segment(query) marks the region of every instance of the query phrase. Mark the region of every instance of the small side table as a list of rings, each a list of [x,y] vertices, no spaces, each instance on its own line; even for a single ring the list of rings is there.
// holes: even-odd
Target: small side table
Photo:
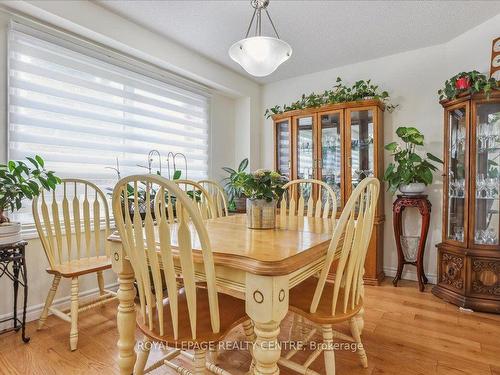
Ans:
[[[393,285],[396,286],[401,277],[403,271],[404,265],[409,264],[416,266],[418,282],[420,291],[423,292],[425,288],[424,285],[428,283],[428,279],[425,275],[423,267],[423,259],[430,220],[431,204],[426,195],[398,195],[396,200],[393,204],[393,224],[398,256],[398,266],[397,273],[393,281]],[[402,218],[402,213],[406,207],[417,207],[422,218],[422,222],[417,254],[415,260],[407,260],[402,249],[401,242],[401,236],[403,235]]]
[[[0,323],[11,321],[13,321],[13,327],[2,331],[0,333],[5,333],[13,330],[18,331],[22,328],[22,339],[26,344],[31,339],[25,335],[26,313],[28,290],[27,279],[27,274],[25,258],[25,247],[28,242],[22,241],[17,243],[0,245],[0,278],[5,275],[13,282],[14,298],[13,313],[12,317],[1,320]],[[24,295],[22,319],[20,320],[17,313],[18,293],[19,285],[23,286]]]

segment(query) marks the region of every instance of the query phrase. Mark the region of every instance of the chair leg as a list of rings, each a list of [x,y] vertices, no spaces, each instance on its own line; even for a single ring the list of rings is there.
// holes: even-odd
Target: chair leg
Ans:
[[[324,352],[325,368],[326,375],[335,375],[335,355],[334,351],[333,332],[331,325],[323,325],[322,328],[323,341],[325,348]]]
[[[101,296],[105,294],[104,287],[104,282],[103,273],[102,271],[98,271],[97,274],[97,279],[99,290]]]
[[[251,356],[252,354],[252,359],[249,370],[248,374],[253,374],[255,365],[255,361],[253,355],[253,344],[256,340],[256,336],[254,331],[254,327],[252,321],[249,319],[243,323],[243,327],[247,340],[249,343],[249,349]]]
[[[359,312],[355,317],[356,320],[358,325],[360,335],[362,335],[362,334],[364,327],[364,317],[365,311],[364,313],[364,308],[362,307]]]
[[[368,368],[367,356],[365,351],[361,340],[361,336],[359,326],[359,324],[355,316],[350,321],[350,325],[351,333],[353,337],[357,344],[357,352],[360,358],[361,363],[364,368]]]
[[[151,341],[149,337],[145,336],[142,342],[142,345],[139,345],[139,351],[136,362],[134,368],[134,374],[139,375],[143,375],[145,370],[150,351],[151,347]]]
[[[70,314],[71,318],[70,341],[70,345],[71,351],[77,350],[78,336],[78,311],[79,307],[78,294],[79,292],[78,277],[73,277],[71,284],[71,309]]]
[[[53,280],[52,285],[48,293],[43,310],[38,322],[38,330],[39,330],[44,327],[43,326],[47,318],[49,310],[52,304],[59,284],[62,276],[56,275]]]
[[[204,375],[205,373],[206,361],[206,351],[201,349],[197,349],[199,350],[195,350],[194,357],[194,370],[193,374],[196,375]]]

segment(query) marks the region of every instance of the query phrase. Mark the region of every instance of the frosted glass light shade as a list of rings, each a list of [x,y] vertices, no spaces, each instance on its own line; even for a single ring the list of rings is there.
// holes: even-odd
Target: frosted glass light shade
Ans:
[[[285,61],[289,59],[292,53],[292,49],[289,44],[277,38],[260,36],[256,36],[240,40],[232,45],[229,50],[229,54],[232,59],[239,64],[250,74],[257,77],[261,77],[266,76],[272,73]]]

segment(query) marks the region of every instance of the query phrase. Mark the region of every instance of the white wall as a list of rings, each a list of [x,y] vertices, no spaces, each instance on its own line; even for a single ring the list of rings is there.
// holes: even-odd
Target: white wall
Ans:
[[[398,126],[414,125],[423,132],[426,138],[425,149],[440,157],[443,153],[443,111],[438,102],[437,91],[447,79],[460,71],[477,69],[488,74],[492,40],[500,35],[500,15],[497,16],[445,44],[407,52],[324,71],[318,72],[264,85],[262,91],[262,111],[277,104],[290,103],[298,99],[303,93],[318,92],[331,88],[338,76],[350,83],[360,79],[371,79],[383,89],[389,91],[394,103],[400,104],[400,108],[391,114],[385,112],[384,121],[385,144],[397,139],[395,132]],[[424,265],[433,282],[436,277],[436,245],[441,239],[442,201],[441,203],[442,179],[439,172],[435,177],[435,182],[428,192],[433,207]],[[393,275],[397,266],[397,258],[391,219],[393,197],[385,192],[385,209],[386,221],[384,233],[384,266],[386,274]],[[273,137],[271,120],[263,120],[261,131],[261,158],[263,167],[273,168]],[[389,163],[390,155],[385,153],[385,166]],[[408,278],[414,278],[414,272],[404,275]],[[409,227],[413,231],[417,228]]]
[[[260,85],[188,49],[112,13],[91,2],[81,1],[5,1],[0,4],[30,17],[53,25],[152,63],[212,88],[214,92],[211,103],[211,113],[212,123],[211,132],[212,144],[211,167],[213,178],[218,179],[222,177],[220,170],[222,166],[235,166],[243,157],[249,157],[255,166],[259,163],[260,151],[258,147],[258,131],[260,123]],[[30,290],[28,303],[29,319],[37,318],[52,280],[45,271],[48,265],[40,243],[38,239],[30,239],[27,251],[27,264]],[[6,138],[7,130],[6,111],[6,52],[8,23],[11,16],[0,8],[0,87],[4,88],[0,93],[0,162],[5,162],[7,155]],[[11,310],[12,300],[11,285],[3,277],[0,281],[0,319]],[[96,287],[95,278],[90,276],[82,279],[80,289],[86,295]],[[62,282],[56,299],[70,296],[68,286]],[[107,284],[116,284],[116,278],[112,271],[108,271],[105,279]],[[243,141],[236,137],[240,132],[249,135]],[[239,115],[244,116],[244,121],[239,121]]]

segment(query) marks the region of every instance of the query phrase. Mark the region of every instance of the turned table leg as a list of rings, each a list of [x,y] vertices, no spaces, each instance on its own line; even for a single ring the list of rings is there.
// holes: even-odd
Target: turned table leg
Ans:
[[[260,375],[275,375],[279,374],[278,361],[281,355],[281,349],[278,340],[278,336],[280,332],[280,324],[288,310],[288,276],[282,276],[275,277],[269,276],[262,276],[247,274],[246,281],[246,309],[247,313],[254,323],[254,328],[256,339],[253,348],[253,355],[255,363],[253,373]]]
[[[132,375],[137,356],[135,352],[135,330],[136,326],[135,295],[136,293],[134,285],[135,277],[131,264],[123,255],[121,248],[116,247],[112,252],[113,269],[118,275],[119,287],[117,295],[119,303],[117,314],[117,323],[119,338],[117,343],[118,351],[118,363],[121,375]]]

